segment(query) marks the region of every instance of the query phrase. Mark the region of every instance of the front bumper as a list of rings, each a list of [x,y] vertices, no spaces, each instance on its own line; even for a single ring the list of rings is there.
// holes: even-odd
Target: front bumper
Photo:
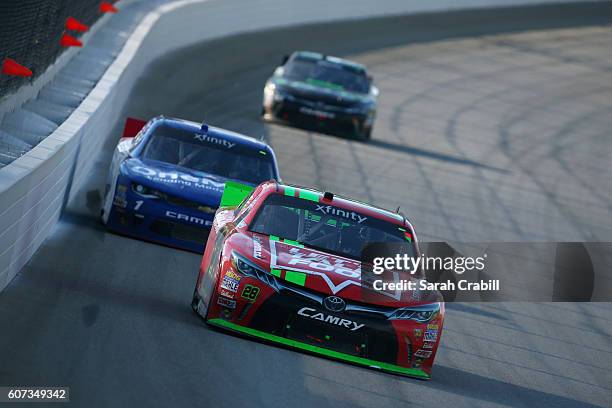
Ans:
[[[371,129],[373,119],[361,113],[347,113],[340,110],[329,110],[323,107],[312,106],[298,101],[284,100],[283,102],[275,101],[269,106],[264,108],[264,118],[292,124],[309,129],[354,137],[363,135]]]
[[[318,355],[382,371],[422,379],[430,379],[430,375],[421,369],[403,367],[398,365],[381,362],[344,353],[290,339],[247,327],[242,326],[220,318],[207,320],[209,324],[225,329],[252,337]]]
[[[109,230],[120,234],[172,247],[199,253],[203,253],[215,213],[203,214],[192,209],[169,204],[158,199],[148,199],[128,190],[120,199],[115,198],[106,225]]]
[[[390,320],[384,313],[388,311],[376,306],[348,301],[343,312],[331,312],[322,305],[327,296],[311,290],[300,284],[262,271],[256,276],[242,274],[232,267],[221,271],[217,286],[209,305],[207,320],[210,324],[293,348],[392,373],[426,379],[430,376],[442,328],[443,310],[429,322],[420,322],[409,320]],[[256,287],[259,294],[254,301],[245,299],[244,292],[249,288]],[[222,284],[227,273],[232,277],[227,280],[231,287]],[[435,339],[425,339],[435,331]]]

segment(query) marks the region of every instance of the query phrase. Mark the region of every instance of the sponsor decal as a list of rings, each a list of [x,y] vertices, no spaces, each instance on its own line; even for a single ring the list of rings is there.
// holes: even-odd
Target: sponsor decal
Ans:
[[[130,170],[140,175],[147,177],[149,180],[166,184],[174,184],[210,190],[218,192],[222,192],[224,187],[224,183],[219,183],[205,178],[197,177],[188,174],[169,171],[160,171],[144,166],[131,166]]]
[[[194,134],[194,139],[195,139],[202,142],[206,142],[214,144],[221,145],[229,149],[233,148],[236,144],[227,140],[203,134],[197,134],[199,133]]]
[[[238,281],[242,280],[241,279],[241,276],[237,274],[237,273],[232,270],[228,270],[225,275],[226,276],[228,276]]]
[[[423,358],[427,358],[431,357],[432,353],[432,351],[425,350],[419,349],[414,354],[415,357]]]
[[[331,119],[335,118],[335,114],[333,113],[328,112],[320,110],[310,108],[306,107],[300,107],[299,111],[304,114],[314,116],[316,116],[320,118]]]
[[[329,214],[345,218],[356,221],[360,223],[367,220],[367,217],[361,215],[353,211],[346,210],[331,206],[332,205],[321,205],[317,204],[316,212],[317,210],[325,214]]]
[[[422,347],[425,349],[433,349],[435,343],[434,343],[427,342],[423,343]]]
[[[359,329],[365,326],[362,324],[346,319],[331,315],[327,315],[321,312],[317,312],[316,309],[311,308],[307,307],[304,307],[298,311],[298,315],[308,318],[325,322],[326,323],[335,325],[349,329],[352,331],[360,330]]]
[[[115,196],[113,198],[113,205],[118,207],[121,208],[127,208],[127,198],[126,196],[127,186],[122,184],[118,184],[115,192]]]
[[[423,333],[422,329],[414,329],[414,336],[418,338],[418,337],[422,337]]]
[[[234,294],[225,289],[221,289],[220,294],[222,296],[232,299],[234,299]]]
[[[230,309],[235,309],[236,307],[236,301],[222,297],[218,297],[217,300],[217,304]]]
[[[440,329],[439,328],[438,324],[428,324],[427,327],[427,329],[436,330]]]
[[[425,333],[424,340],[427,342],[435,342],[437,339],[438,331],[436,330],[426,330]]]
[[[208,226],[212,225],[212,222],[204,219],[179,213],[172,211],[167,210],[165,214],[167,217],[172,219],[184,221],[195,224],[204,226]]]
[[[259,287],[248,284],[246,284],[241,294],[241,297],[248,300],[249,301],[254,302],[257,298],[260,292],[260,288]]]
[[[113,200],[113,205],[116,206],[120,208],[125,208],[127,207],[127,203],[126,199],[119,196],[115,196]]]
[[[221,288],[225,289],[231,292],[236,293],[238,290],[240,279],[237,279],[231,276],[230,273],[226,273],[226,274],[223,278],[221,285]]]
[[[304,273],[308,275],[315,275],[321,277],[327,284],[334,295],[349,285],[354,285],[361,286],[361,273],[360,262],[300,247],[271,239],[270,244],[271,258],[270,265],[271,269],[288,270]],[[341,281],[336,284],[333,279]],[[338,276],[329,276],[334,274]]]
[[[258,259],[262,259],[262,245],[261,238],[258,236],[254,235],[252,240],[253,242],[253,254],[254,258]]]

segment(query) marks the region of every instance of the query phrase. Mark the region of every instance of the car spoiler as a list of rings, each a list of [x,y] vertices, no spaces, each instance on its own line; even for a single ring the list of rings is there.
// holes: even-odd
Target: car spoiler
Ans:
[[[146,124],[147,122],[143,120],[135,118],[128,117],[125,122],[123,134],[122,138],[131,138],[135,137]]]
[[[239,205],[254,189],[254,187],[231,181],[226,181],[224,189],[221,199],[220,207],[235,207]]]

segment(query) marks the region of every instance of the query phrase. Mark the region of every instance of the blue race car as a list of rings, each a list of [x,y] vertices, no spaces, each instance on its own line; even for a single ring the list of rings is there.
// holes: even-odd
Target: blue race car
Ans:
[[[123,136],[116,147],[110,168],[102,212],[102,220],[109,230],[122,234],[170,246],[202,253],[226,183],[231,181],[254,186],[266,180],[280,180],[274,151],[265,143],[250,137],[204,124],[160,116],[146,122],[128,117]]]

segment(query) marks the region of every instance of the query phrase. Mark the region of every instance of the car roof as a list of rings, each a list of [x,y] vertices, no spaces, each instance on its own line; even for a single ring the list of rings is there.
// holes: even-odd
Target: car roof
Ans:
[[[292,57],[297,57],[315,60],[324,60],[336,64],[340,65],[353,71],[357,73],[365,75],[367,71],[366,67],[362,64],[349,60],[316,52],[306,51],[297,51],[292,54]]]
[[[358,212],[362,214],[390,222],[400,226],[407,226],[413,230],[411,223],[403,214],[390,211],[380,207],[354,199],[335,194],[331,202],[323,199],[324,192],[312,188],[277,182],[270,181],[268,188],[276,189],[278,193],[317,202],[324,204],[332,204],[340,208]]]

